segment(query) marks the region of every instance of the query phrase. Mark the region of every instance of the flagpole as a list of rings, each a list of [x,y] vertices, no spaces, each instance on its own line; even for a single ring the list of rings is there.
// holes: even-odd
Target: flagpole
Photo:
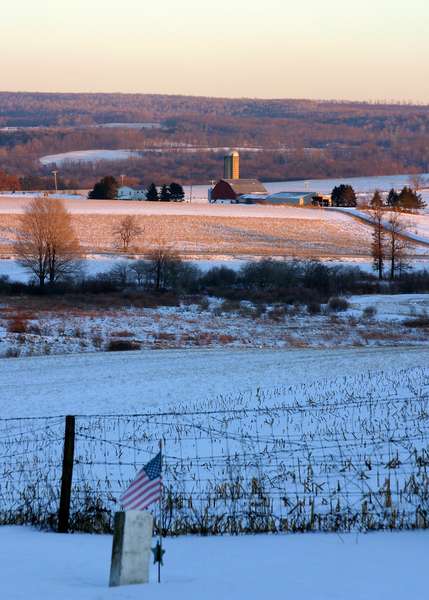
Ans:
[[[163,464],[163,443],[161,438],[159,444],[161,464],[161,470],[160,474],[161,478],[161,485],[159,501],[159,537],[160,555],[160,559],[158,563],[158,583],[162,582],[161,581],[161,571],[162,549],[162,534],[163,512],[163,480],[162,476]]]

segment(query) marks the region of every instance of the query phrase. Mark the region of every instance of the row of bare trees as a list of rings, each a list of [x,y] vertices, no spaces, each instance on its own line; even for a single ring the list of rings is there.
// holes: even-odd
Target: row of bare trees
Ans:
[[[40,288],[44,288],[46,284],[53,284],[61,280],[72,279],[81,273],[82,262],[85,256],[74,230],[70,214],[60,200],[41,197],[32,200],[21,217],[17,232],[17,241],[15,247],[19,262],[37,281]],[[156,290],[160,290],[163,286],[167,267],[173,263],[178,261],[178,257],[167,244],[160,242],[146,254],[153,273],[153,285]],[[124,252],[128,251],[132,242],[143,234],[144,230],[139,224],[137,218],[132,215],[126,215],[121,218],[111,231],[116,238],[118,247]],[[143,261],[139,268],[143,270]]]
[[[394,279],[409,267],[407,260],[411,243],[407,237],[409,225],[403,212],[399,209],[394,207],[386,213],[381,206],[374,204],[369,210],[371,222],[373,227],[371,250],[373,261],[373,267],[377,274],[380,280],[384,279],[386,267],[389,275],[389,279]]]

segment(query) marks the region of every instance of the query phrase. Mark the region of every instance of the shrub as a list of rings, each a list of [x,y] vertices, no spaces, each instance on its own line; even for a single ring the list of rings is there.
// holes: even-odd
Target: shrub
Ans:
[[[9,322],[7,327],[7,331],[10,333],[16,333],[20,334],[28,332],[27,331],[27,321],[24,317],[17,316],[12,319]]]
[[[316,302],[311,302],[307,304],[307,310],[310,315],[314,315],[322,313],[321,312],[321,307],[320,303]]]
[[[349,307],[349,303],[345,298],[337,297],[331,297],[328,302],[328,309],[333,312],[338,312],[347,310]]]
[[[6,350],[5,357],[6,358],[16,358],[20,356],[20,352],[19,349],[15,348],[9,348]]]
[[[131,331],[127,330],[121,330],[117,331],[111,332],[113,333],[111,334],[117,338],[128,338],[133,337],[133,333]]]
[[[27,329],[28,333],[30,333],[36,335],[42,335],[42,333],[40,325],[36,323],[32,323],[34,324],[30,324]]]
[[[134,340],[118,339],[111,339],[108,343],[106,350],[109,352],[120,351],[131,351],[140,350],[141,346],[140,342]]]
[[[374,306],[367,306],[363,311],[363,313],[362,314],[364,318],[371,318],[375,316],[377,312],[377,308]]]
[[[240,310],[241,306],[240,302],[236,300],[225,300],[219,308],[221,313],[230,312],[237,312]]]
[[[200,312],[203,312],[209,310],[210,306],[209,300],[206,298],[202,298],[199,300],[198,307]]]
[[[227,288],[236,284],[237,280],[237,274],[234,270],[224,266],[217,267],[213,267],[206,272],[201,279],[201,284],[206,288],[214,288],[218,289]]]
[[[409,319],[404,320],[403,323],[405,326],[413,328],[429,328],[429,316],[424,315],[415,318]]]

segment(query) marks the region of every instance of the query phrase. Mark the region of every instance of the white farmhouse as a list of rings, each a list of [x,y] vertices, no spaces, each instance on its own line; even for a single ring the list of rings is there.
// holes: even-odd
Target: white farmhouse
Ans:
[[[117,197],[118,200],[146,200],[146,188],[134,188],[127,186],[122,186],[118,188]]]

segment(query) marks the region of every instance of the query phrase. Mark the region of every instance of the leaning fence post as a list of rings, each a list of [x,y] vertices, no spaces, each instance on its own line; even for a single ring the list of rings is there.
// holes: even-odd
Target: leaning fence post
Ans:
[[[74,458],[75,432],[75,417],[69,415],[65,417],[64,445],[62,471],[60,499],[58,518],[58,533],[67,533],[69,526],[69,522],[71,495],[72,482]]]

